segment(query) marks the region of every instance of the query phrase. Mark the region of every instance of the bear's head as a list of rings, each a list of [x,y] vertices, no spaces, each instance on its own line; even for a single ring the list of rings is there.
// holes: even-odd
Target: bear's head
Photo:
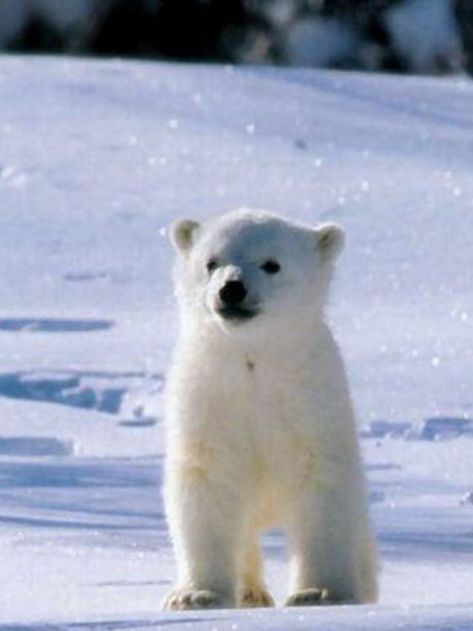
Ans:
[[[338,225],[324,224],[314,228],[299,225],[265,212],[242,209],[221,216],[204,224],[186,219],[177,222],[172,226],[171,237],[178,254],[176,273],[176,292],[183,314],[226,331],[258,329],[277,331],[280,327],[268,327],[269,321],[283,327],[298,327],[321,316],[331,278],[334,260],[344,244],[344,232]]]

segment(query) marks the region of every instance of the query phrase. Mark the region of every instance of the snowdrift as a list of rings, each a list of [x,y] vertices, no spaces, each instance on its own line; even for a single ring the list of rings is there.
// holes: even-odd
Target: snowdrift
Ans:
[[[0,61],[0,345],[0,628],[118,630],[189,626],[196,629],[438,629],[465,630],[473,627],[473,527],[470,418],[473,414],[471,379],[473,296],[473,181],[472,176],[473,86],[468,79],[412,79],[325,72],[60,59],[3,57]],[[172,252],[165,234],[170,221],[182,216],[198,219],[238,206],[266,208],[308,222],[335,220],[345,225],[349,242],[341,262],[329,315],[348,363],[364,449],[382,561],[381,601],[374,607],[160,614],[159,604],[175,573],[161,505],[162,418],[161,395],[176,328],[170,273]],[[286,590],[285,546],[281,533],[273,532],[264,539],[269,583],[281,602]]]

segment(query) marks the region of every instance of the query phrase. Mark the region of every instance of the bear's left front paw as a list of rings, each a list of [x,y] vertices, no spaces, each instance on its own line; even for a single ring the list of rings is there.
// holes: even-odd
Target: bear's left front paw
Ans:
[[[211,609],[224,608],[232,605],[221,595],[213,591],[207,590],[177,589],[169,594],[165,599],[162,606],[163,610],[188,610]]]
[[[327,589],[307,588],[306,589],[300,590],[291,595],[287,600],[285,604],[287,606],[320,606],[332,604],[333,602]]]

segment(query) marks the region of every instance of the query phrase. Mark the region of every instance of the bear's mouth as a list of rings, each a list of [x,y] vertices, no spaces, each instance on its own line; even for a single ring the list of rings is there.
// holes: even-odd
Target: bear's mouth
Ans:
[[[257,315],[258,311],[249,309],[239,306],[226,306],[218,309],[217,313],[223,318],[227,320],[238,320],[242,321],[251,319]]]

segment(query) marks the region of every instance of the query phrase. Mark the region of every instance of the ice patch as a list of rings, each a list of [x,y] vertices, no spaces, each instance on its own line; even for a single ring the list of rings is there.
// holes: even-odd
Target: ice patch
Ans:
[[[160,467],[159,462],[152,461],[122,462],[118,460],[80,459],[64,461],[55,459],[32,462],[3,461],[0,473],[0,489],[7,488],[35,488],[39,487],[56,489],[67,488],[81,489],[86,488],[109,488],[122,489],[122,494],[125,494],[124,489],[156,489]],[[68,501],[71,512],[79,512],[79,497],[75,503],[72,496]],[[51,497],[51,504],[44,509],[52,513],[50,521],[54,520],[55,506]],[[142,507],[143,513],[147,508],[155,514],[156,508],[150,504]],[[95,503],[95,498],[83,498],[85,503]],[[71,519],[70,528],[76,527],[76,523]],[[123,507],[123,517],[127,519],[127,511]],[[57,497],[58,504],[62,503],[64,498]],[[0,524],[4,519],[4,515],[0,515]],[[106,512],[103,503],[102,504],[102,511]],[[93,513],[89,510],[84,512]]]
[[[74,283],[80,283],[100,281],[107,281],[116,284],[122,284],[127,282],[130,280],[125,275],[110,271],[105,270],[91,271],[85,270],[83,271],[72,271],[66,272],[63,276],[63,281]]]
[[[457,438],[461,436],[473,436],[473,421],[467,418],[447,417],[435,417],[424,420],[419,433],[419,438],[426,440],[439,440],[453,438]]]
[[[114,322],[109,320],[84,320],[68,319],[46,318],[8,318],[0,320],[0,331],[17,332],[75,333],[96,331],[109,329],[114,326]]]
[[[133,428],[148,427],[155,425],[159,421],[155,418],[151,417],[145,417],[143,418],[139,418],[121,421],[120,424],[121,426]]]
[[[7,373],[0,375],[0,396],[16,399],[30,400],[56,403],[68,406],[95,410],[112,414],[117,414],[122,409],[122,402],[129,391],[141,391],[145,386],[145,382],[151,382],[153,393],[161,390],[163,381],[161,376],[157,375],[148,376],[141,373],[124,373],[64,372],[32,371],[28,372]],[[148,413],[144,414],[143,404],[134,406],[130,411],[128,402],[126,413],[137,421],[150,420]]]
[[[365,438],[375,438],[394,437],[399,438],[404,436],[412,427],[411,423],[407,422],[396,422],[384,420],[376,420],[371,422],[368,426],[361,431],[361,436]]]
[[[16,437],[0,437],[0,455],[3,456],[65,456],[72,455],[74,451],[74,446],[72,442],[64,441],[56,438],[24,436]]]

